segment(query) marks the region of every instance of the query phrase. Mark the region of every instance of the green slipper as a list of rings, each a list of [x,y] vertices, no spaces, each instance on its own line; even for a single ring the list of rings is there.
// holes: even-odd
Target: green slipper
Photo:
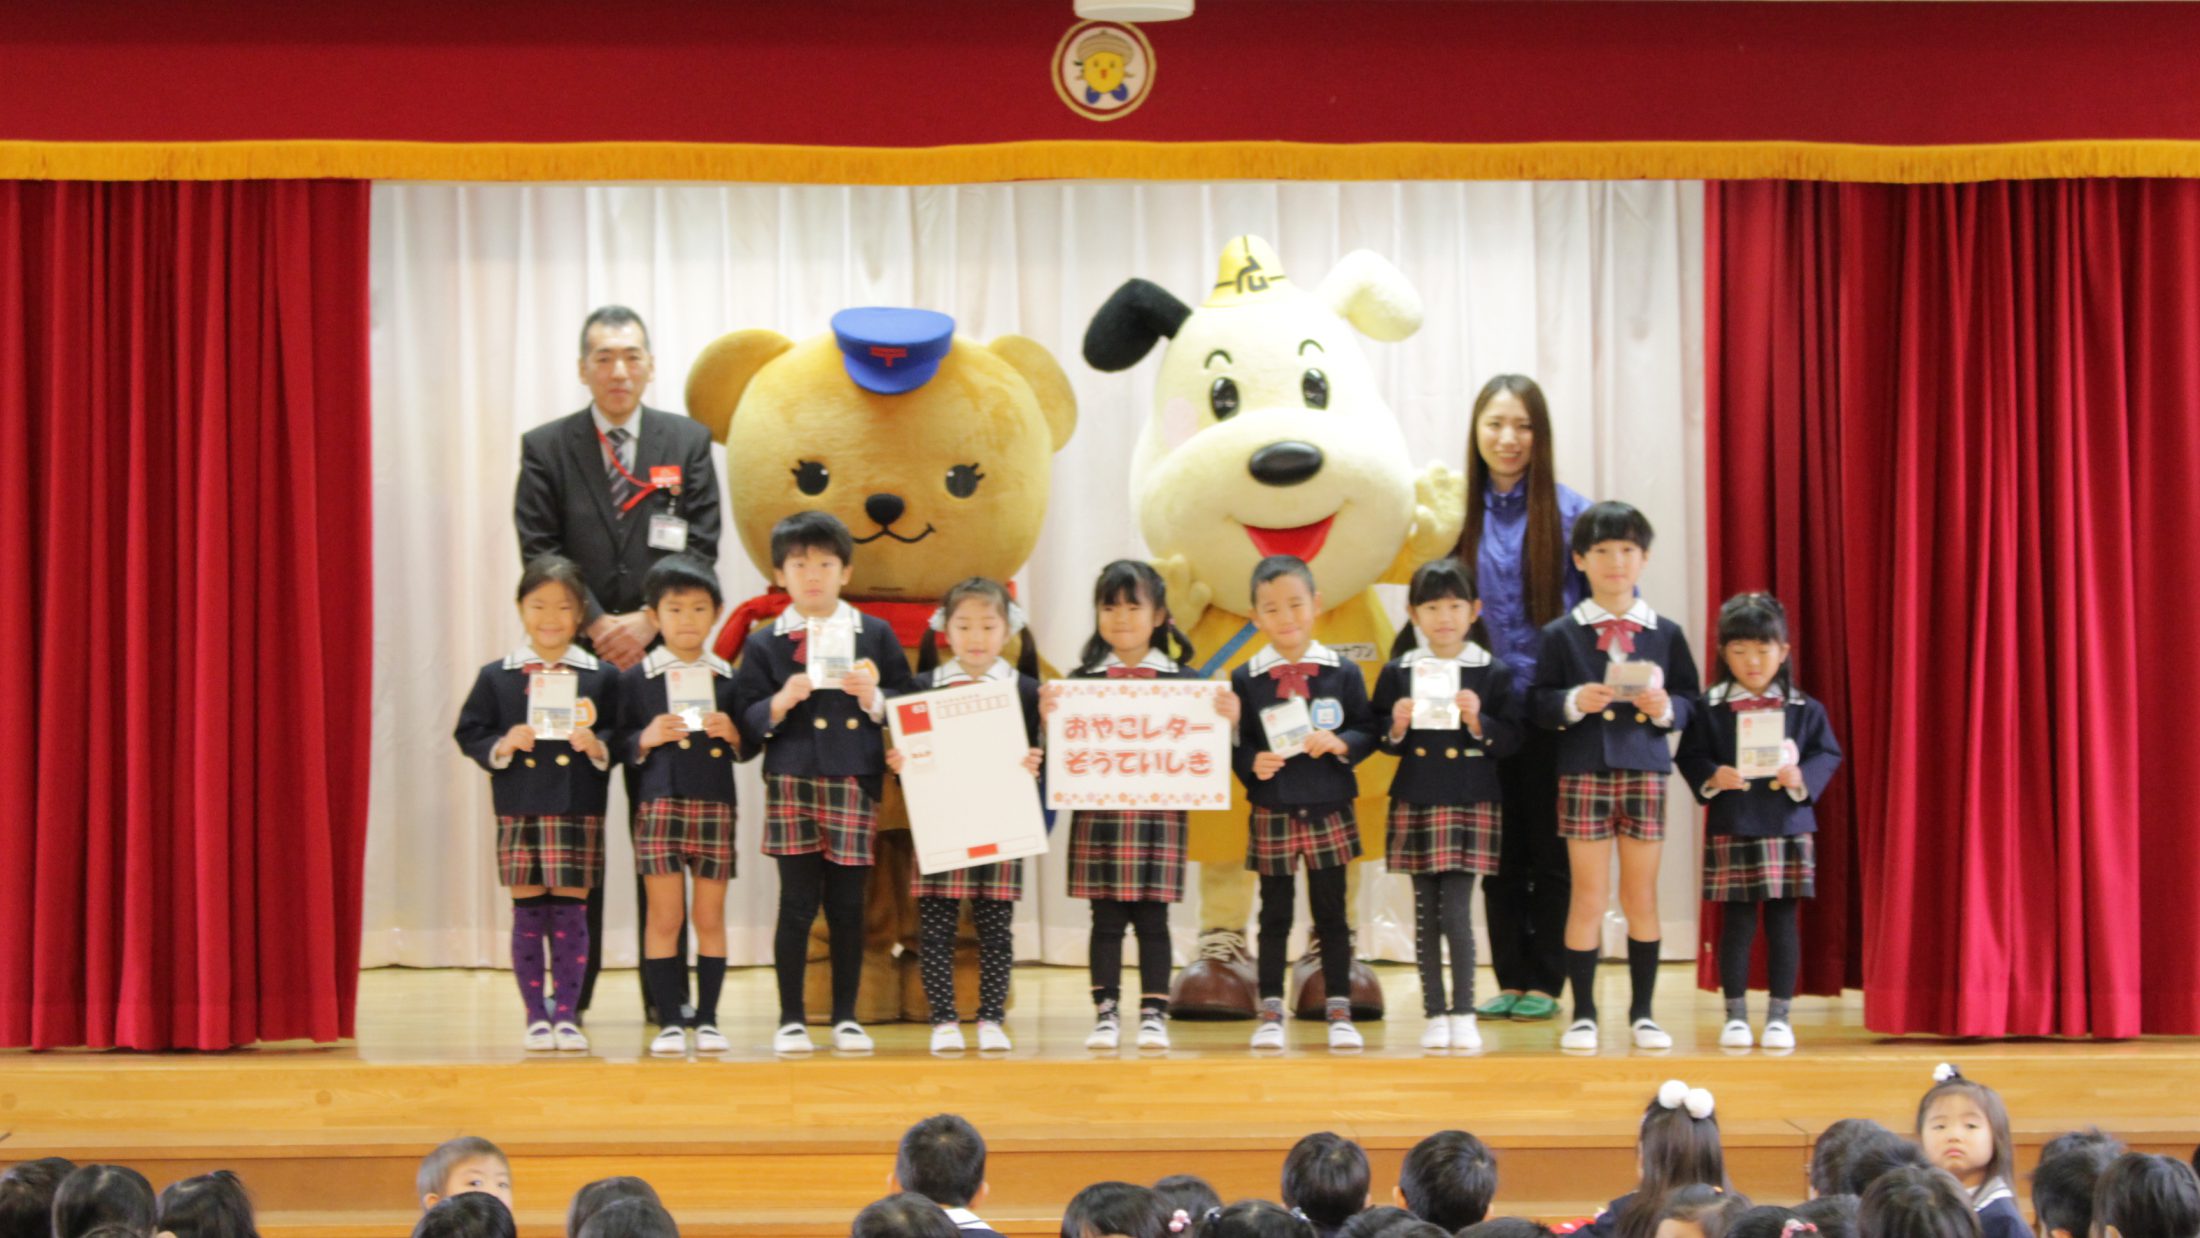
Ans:
[[[1519,994],[1499,993],[1475,1008],[1476,1015],[1481,1018],[1502,1019],[1512,1015],[1521,999]]]
[[[1523,995],[1512,1004],[1509,1017],[1515,1021],[1535,1021],[1548,1020],[1556,1014],[1558,1006],[1554,998],[1531,993]]]

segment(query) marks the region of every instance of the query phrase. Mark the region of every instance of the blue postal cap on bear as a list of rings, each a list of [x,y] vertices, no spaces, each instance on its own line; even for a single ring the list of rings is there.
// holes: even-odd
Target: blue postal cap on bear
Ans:
[[[929,310],[905,308],[871,307],[839,310],[830,322],[843,356],[843,367],[854,382],[863,389],[880,394],[900,394],[915,390],[931,380],[952,344],[954,321],[949,315]]]

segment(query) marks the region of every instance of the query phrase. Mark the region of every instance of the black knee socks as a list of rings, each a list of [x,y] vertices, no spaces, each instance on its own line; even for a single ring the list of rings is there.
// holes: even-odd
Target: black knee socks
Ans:
[[[1641,941],[1629,938],[1627,949],[1631,986],[1630,1023],[1651,1018],[1661,942],[1657,940]]]
[[[1573,1020],[1594,1022],[1598,1016],[1593,990],[1600,953],[1594,948],[1582,950],[1567,948],[1565,952],[1565,966],[1573,997]]]
[[[721,956],[698,955],[695,962],[696,980],[695,1020],[698,1026],[717,1026],[718,1005],[727,966],[726,958]]]
[[[646,995],[658,1014],[661,1027],[677,1027],[682,1025],[688,1003],[688,986],[687,969],[684,960],[675,957],[655,958],[644,957],[641,968]]]

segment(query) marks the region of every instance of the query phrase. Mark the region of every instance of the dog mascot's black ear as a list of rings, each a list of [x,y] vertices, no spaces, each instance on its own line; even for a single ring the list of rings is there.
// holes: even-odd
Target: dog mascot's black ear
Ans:
[[[1083,355],[1090,366],[1105,372],[1123,371],[1139,362],[1161,337],[1172,337],[1191,313],[1191,309],[1167,290],[1147,280],[1134,278],[1120,286],[1094,315],[1084,336]]]

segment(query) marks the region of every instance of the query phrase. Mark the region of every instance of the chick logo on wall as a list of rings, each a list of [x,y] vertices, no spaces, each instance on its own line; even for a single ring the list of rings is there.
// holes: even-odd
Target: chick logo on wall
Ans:
[[[1155,57],[1149,41],[1135,26],[1119,22],[1089,21],[1074,25],[1056,47],[1053,66],[1055,89],[1067,106],[1088,119],[1103,121],[1119,118],[1136,109],[1150,93],[1155,75]]]

